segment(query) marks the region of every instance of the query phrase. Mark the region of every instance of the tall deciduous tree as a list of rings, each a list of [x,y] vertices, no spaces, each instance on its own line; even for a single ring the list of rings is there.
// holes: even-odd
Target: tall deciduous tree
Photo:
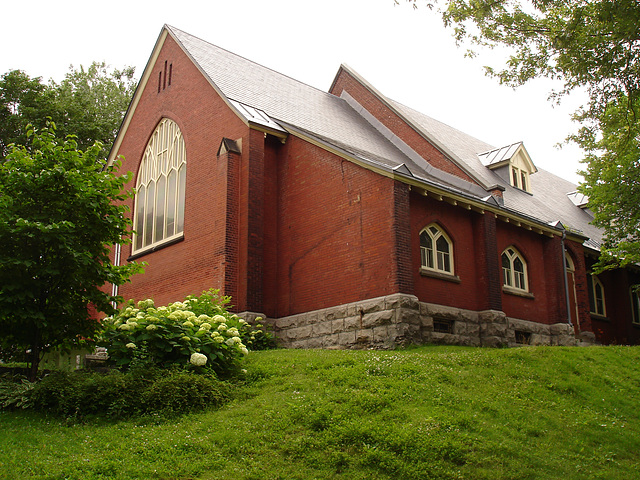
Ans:
[[[638,159],[640,140],[638,125],[640,110],[640,3],[636,0],[436,0],[425,4],[440,9],[445,25],[452,27],[458,42],[491,47],[504,47],[510,52],[503,65],[486,67],[488,74],[495,77],[502,83],[516,87],[539,76],[559,80],[564,87],[551,95],[557,99],[577,88],[587,90],[589,101],[573,118],[581,124],[579,133],[571,136],[585,151],[585,180],[580,189],[590,197],[590,206],[595,213],[595,223],[604,229],[605,239],[596,271],[640,262],[640,204],[637,198],[640,182]],[[421,0],[408,0],[418,6]]]
[[[110,246],[128,241],[130,222],[125,215],[126,209],[121,202],[131,194],[123,189],[131,174],[116,175],[118,165],[104,169],[100,167],[102,146],[98,143],[84,151],[78,150],[76,141],[71,137],[63,141],[57,139],[53,124],[40,132],[28,129],[29,142],[27,146],[13,146],[4,162],[0,163],[0,339],[30,348],[31,375],[34,379],[43,352],[83,337],[90,337],[99,326],[90,309],[110,313],[114,310],[110,302],[117,300],[103,287],[107,284],[121,285],[134,273],[140,270],[140,265],[132,263],[121,266],[112,265],[109,258]]]
[[[90,147],[97,141],[103,143],[102,156],[106,156],[112,144],[136,87],[133,67],[128,67],[121,70],[108,68],[105,63],[94,62],[86,69],[82,66],[78,69],[71,67],[63,81],[58,84],[52,80],[44,84],[41,78],[31,78],[24,72],[15,69],[0,76],[0,160],[8,153],[7,146],[12,143],[26,145],[27,125],[33,125],[37,128],[44,128],[47,118],[51,118],[57,126],[58,137],[63,139],[70,134],[75,135],[79,148],[84,150]]]

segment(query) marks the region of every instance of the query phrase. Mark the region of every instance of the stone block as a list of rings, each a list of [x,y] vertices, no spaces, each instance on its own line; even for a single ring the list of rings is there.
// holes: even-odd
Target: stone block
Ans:
[[[482,336],[485,337],[497,336],[505,338],[505,342],[508,334],[508,326],[506,322],[504,323],[482,323],[480,326],[480,331]]]
[[[334,320],[344,318],[347,316],[347,307],[343,305],[332,308],[326,310],[326,314],[325,316],[326,320]]]
[[[373,342],[376,344],[384,344],[390,341],[390,337],[389,332],[389,328],[386,324],[381,326],[377,326],[372,329],[373,333]]]
[[[508,342],[504,337],[498,336],[483,336],[481,339],[481,345],[485,347],[490,347],[495,348],[508,346]]]
[[[357,303],[357,312],[365,314],[377,312],[381,311],[385,309],[384,297],[377,298]]]
[[[296,349],[304,349],[308,348],[308,342],[305,340],[296,340],[298,341],[294,341],[289,344],[289,348]]]
[[[307,348],[312,349],[319,349],[324,348],[324,338],[326,337],[312,337],[314,338],[310,338],[307,342]]]
[[[388,310],[393,309],[402,308],[414,310],[419,311],[419,303],[417,297],[412,295],[402,294],[394,294],[388,296],[384,298],[384,308]]]
[[[314,336],[321,336],[330,334],[332,333],[331,325],[332,327],[331,321],[324,321],[311,325],[312,332],[311,335]]]
[[[363,316],[362,323],[363,328],[369,328],[374,327],[380,325],[392,323],[394,316],[394,312],[389,310],[384,311],[378,311],[366,314]]]
[[[298,340],[307,339],[312,336],[312,326],[310,325],[301,327],[293,328],[286,331],[286,335],[288,339],[294,340]]]
[[[361,320],[360,316],[349,316],[344,319],[343,324],[343,330],[346,331],[354,330],[360,328],[361,328],[360,322]]]
[[[335,333],[327,336],[323,338],[323,344],[325,348],[334,348],[339,345],[339,334]]]
[[[356,343],[370,345],[374,340],[374,336],[373,329],[361,329],[355,331],[355,339]]]
[[[356,333],[357,332],[354,331],[350,332],[346,332],[338,333],[338,341],[339,345],[344,346],[350,346],[356,343]]]
[[[343,319],[336,319],[332,321],[331,322],[331,333],[337,333],[341,332],[345,330],[345,323]]]
[[[401,308],[396,310],[395,323],[406,323],[410,324],[421,325],[421,318],[418,310],[414,309]]]
[[[275,327],[278,329],[286,329],[299,326],[299,316],[295,315],[294,316],[284,317],[275,320]]]

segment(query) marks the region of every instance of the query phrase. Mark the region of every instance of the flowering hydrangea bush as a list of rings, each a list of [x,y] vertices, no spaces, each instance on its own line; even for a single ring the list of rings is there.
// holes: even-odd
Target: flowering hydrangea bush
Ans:
[[[225,306],[229,301],[229,297],[218,297],[218,290],[209,290],[199,297],[189,296],[182,302],[156,307],[151,299],[135,303],[131,302],[116,315],[104,320],[100,344],[106,347],[110,358],[118,367],[126,369],[136,365],[167,367],[175,365],[197,368],[209,367],[219,374],[226,375],[237,369],[242,358],[253,344],[260,348],[273,339],[258,323],[254,328],[236,315],[227,311]]]

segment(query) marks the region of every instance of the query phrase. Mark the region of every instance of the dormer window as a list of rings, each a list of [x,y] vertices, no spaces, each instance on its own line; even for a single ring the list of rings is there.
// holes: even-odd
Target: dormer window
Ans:
[[[514,144],[503,147],[477,155],[486,167],[492,170],[496,173],[512,186],[521,190],[531,193],[530,184],[530,176],[538,171],[521,141]]]
[[[528,179],[529,173],[524,170],[511,165],[512,176],[511,177],[512,181],[511,182],[512,186],[528,192],[530,191],[528,187],[529,183]]]

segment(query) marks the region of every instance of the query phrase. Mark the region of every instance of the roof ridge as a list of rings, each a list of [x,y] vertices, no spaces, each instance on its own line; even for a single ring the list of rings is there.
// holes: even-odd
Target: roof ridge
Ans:
[[[225,48],[203,39],[200,37],[173,26],[165,24],[165,27],[173,33],[178,32],[181,34],[188,36],[210,46],[218,49],[230,55],[243,60],[258,67],[269,71],[277,75],[277,76],[286,78],[298,84],[300,84],[315,90],[324,94],[339,98],[332,94],[322,89],[299,80],[293,77],[280,72],[270,67],[264,65],[239,54],[233,52]],[[189,50],[178,37],[174,35],[177,41],[179,41],[182,47],[188,52]]]

